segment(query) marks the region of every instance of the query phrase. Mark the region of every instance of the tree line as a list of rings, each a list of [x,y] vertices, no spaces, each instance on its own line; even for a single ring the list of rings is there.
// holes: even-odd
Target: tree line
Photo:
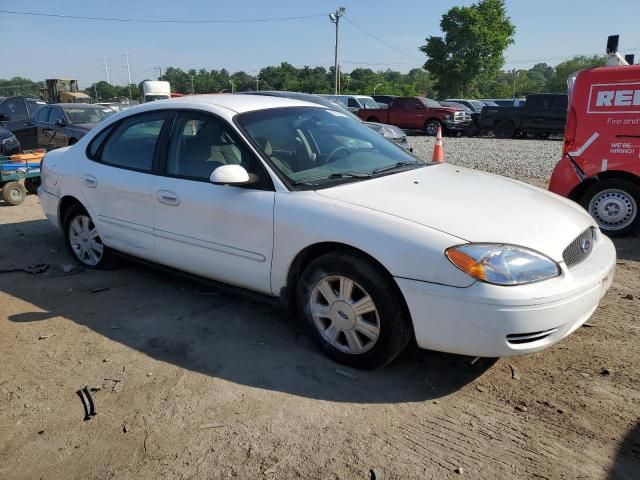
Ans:
[[[451,98],[507,98],[542,92],[559,93],[566,92],[566,81],[570,74],[582,69],[605,65],[605,55],[576,56],[558,64],[554,67],[541,62],[528,69],[505,70],[504,50],[514,42],[515,28],[507,15],[504,0],[481,0],[476,4],[463,7],[454,7],[442,16],[440,24],[442,35],[426,37],[424,45],[418,48],[427,56],[423,68],[415,68],[406,73],[391,70],[375,71],[369,68],[357,68],[348,73],[340,72],[340,93],[365,95],[380,94],[411,96],[421,95],[436,99]],[[334,93],[334,69],[321,66],[298,68],[284,61],[281,65],[263,67],[255,76],[243,71],[232,73],[223,68],[219,70],[193,69],[184,70],[178,67],[168,67],[158,80],[170,81],[172,93],[193,94],[266,90],[284,90],[311,93]],[[138,85],[116,86],[100,80],[84,89],[95,101],[109,101],[121,98],[139,99],[142,95],[142,81]],[[21,94],[39,96],[42,83],[19,77],[0,81],[0,96]]]

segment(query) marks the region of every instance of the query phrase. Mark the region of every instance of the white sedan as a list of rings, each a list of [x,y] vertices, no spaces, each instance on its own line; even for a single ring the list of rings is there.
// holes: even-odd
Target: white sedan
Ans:
[[[43,162],[39,197],[46,216],[62,230],[71,253],[87,268],[112,268],[120,253],[279,298],[298,313],[323,351],[334,360],[357,367],[370,368],[388,363],[399,354],[413,337],[421,348],[475,356],[510,356],[538,351],[569,335],[590,317],[613,280],[615,247],[598,229],[591,217],[574,202],[513,180],[451,165],[426,163],[346,115],[311,103],[283,98],[242,95],[208,95],[148,103],[111,116],[73,146],[49,152]]]

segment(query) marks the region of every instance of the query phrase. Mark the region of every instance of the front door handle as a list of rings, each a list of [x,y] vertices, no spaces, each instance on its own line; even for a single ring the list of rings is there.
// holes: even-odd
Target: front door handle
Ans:
[[[88,175],[84,175],[83,180],[84,185],[88,187],[89,188],[96,188],[98,183],[97,180],[94,176],[90,175],[86,174]]]
[[[34,126],[34,122],[30,121],[26,121],[28,122],[25,122],[24,126]]]
[[[159,190],[157,193],[157,198],[159,202],[169,206],[178,206],[180,203],[179,197],[173,192],[165,190]]]

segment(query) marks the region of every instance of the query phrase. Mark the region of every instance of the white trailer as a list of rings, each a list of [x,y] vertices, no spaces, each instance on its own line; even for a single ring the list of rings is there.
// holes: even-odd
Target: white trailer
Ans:
[[[166,81],[159,81],[145,80],[142,85],[143,89],[143,103],[159,100],[162,100],[171,98],[170,84]]]

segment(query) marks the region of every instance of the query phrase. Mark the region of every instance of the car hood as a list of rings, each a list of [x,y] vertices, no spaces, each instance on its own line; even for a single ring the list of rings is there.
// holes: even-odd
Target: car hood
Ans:
[[[562,252],[577,236],[595,224],[589,215],[575,203],[544,190],[503,177],[447,164],[440,164],[359,182],[347,184],[316,191],[321,196],[386,213],[412,221],[470,242],[489,242],[513,244],[527,247],[545,254],[557,261],[562,261]]]

